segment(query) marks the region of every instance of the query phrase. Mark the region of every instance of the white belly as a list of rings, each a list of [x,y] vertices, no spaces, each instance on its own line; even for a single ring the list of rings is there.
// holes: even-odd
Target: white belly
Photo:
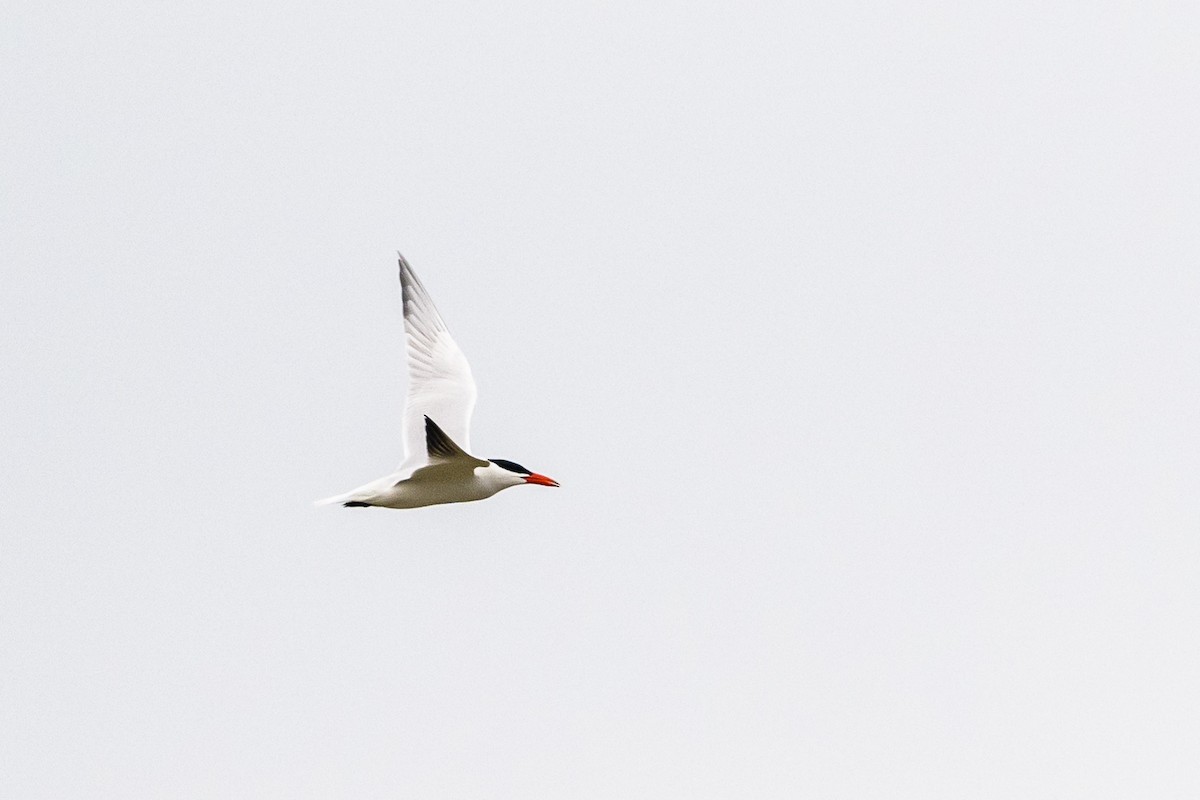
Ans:
[[[410,478],[396,482],[388,482],[383,486],[375,485],[369,497],[361,497],[365,501],[377,506],[401,509],[440,504],[475,501],[490,497],[505,487],[487,479],[473,471],[425,469],[417,472]]]

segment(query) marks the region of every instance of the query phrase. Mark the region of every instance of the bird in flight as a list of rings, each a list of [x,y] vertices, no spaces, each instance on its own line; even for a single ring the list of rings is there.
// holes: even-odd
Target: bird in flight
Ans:
[[[406,456],[398,471],[346,493],[319,501],[318,505],[339,503],[347,507],[411,508],[439,504],[483,500],[509,487],[527,484],[556,487],[559,483],[507,459],[482,459],[469,453],[469,424],[476,398],[476,386],[467,360],[451,336],[428,293],[404,257],[398,253],[409,379],[409,387],[403,418]]]

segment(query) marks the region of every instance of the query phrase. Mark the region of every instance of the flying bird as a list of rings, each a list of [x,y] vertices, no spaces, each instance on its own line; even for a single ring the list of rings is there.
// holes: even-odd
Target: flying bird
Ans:
[[[526,484],[557,487],[559,483],[509,460],[480,458],[470,454],[469,427],[477,392],[469,364],[449,332],[432,299],[404,257],[398,254],[406,343],[409,385],[403,420],[406,458],[397,471],[344,494],[318,501],[318,505],[339,503],[346,507],[411,508],[439,504],[482,500],[510,487]]]

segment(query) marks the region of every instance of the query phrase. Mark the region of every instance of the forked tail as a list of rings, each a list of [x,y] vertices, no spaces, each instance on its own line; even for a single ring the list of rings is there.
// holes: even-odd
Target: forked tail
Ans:
[[[338,504],[347,507],[367,507],[372,505],[355,498],[355,492],[349,492],[343,494],[315,501],[313,506],[325,506]]]

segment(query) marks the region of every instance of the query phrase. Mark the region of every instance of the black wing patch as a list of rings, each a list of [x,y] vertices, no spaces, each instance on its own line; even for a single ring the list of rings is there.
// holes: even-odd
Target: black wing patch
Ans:
[[[428,458],[432,459],[443,459],[466,458],[475,460],[464,451],[429,417],[425,416],[425,428]]]

